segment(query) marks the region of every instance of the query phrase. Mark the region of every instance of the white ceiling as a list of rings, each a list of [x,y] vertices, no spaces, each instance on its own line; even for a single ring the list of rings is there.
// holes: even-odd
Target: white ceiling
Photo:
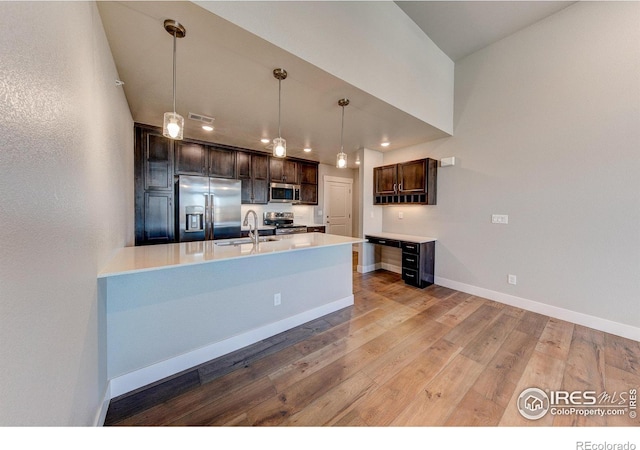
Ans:
[[[287,141],[288,154],[333,165],[340,146],[341,110],[337,103],[340,98],[350,98],[351,104],[345,108],[344,150],[351,155],[349,167],[354,167],[354,152],[363,147],[382,151],[396,149],[446,136],[443,132],[337,78],[256,36],[189,2],[129,2],[104,1],[97,4],[134,121],[161,127],[163,113],[172,109],[172,37],[164,30],[163,21],[168,18],[182,22],[186,29],[186,37],[177,41],[176,111],[184,116],[186,137],[257,150],[266,150],[260,139],[278,137],[278,82],[272,75],[273,68],[282,67],[290,74],[282,83],[282,135]],[[572,2],[415,2],[396,2],[451,59],[456,60],[563,8]],[[198,123],[187,118],[189,112],[215,117],[214,132],[204,132]],[[386,149],[379,144],[386,139],[392,144]],[[314,150],[305,154],[302,149],[308,146]]]

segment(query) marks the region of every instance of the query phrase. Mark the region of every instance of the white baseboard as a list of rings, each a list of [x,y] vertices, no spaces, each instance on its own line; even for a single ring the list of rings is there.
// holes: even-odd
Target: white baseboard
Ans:
[[[96,418],[94,422],[94,426],[98,427],[102,427],[104,425],[110,402],[111,397],[112,398],[110,390],[110,383],[107,384],[101,405],[96,415]]]
[[[381,268],[381,264],[379,263],[375,263],[377,264],[368,265],[364,266],[360,265],[357,266],[357,271],[360,273],[366,273],[371,272],[377,270]]]
[[[640,328],[566,309],[507,294],[455,281],[440,277],[435,277],[435,284],[505,304],[576,324],[637,341],[640,341]]]
[[[388,271],[395,273],[402,274],[402,270],[401,266],[393,265],[395,264],[385,263],[381,263],[381,268]]]
[[[152,365],[117,377],[110,380],[109,387],[110,399],[121,395],[214,359],[305,323],[354,304],[354,295],[344,298],[261,327],[206,346]]]

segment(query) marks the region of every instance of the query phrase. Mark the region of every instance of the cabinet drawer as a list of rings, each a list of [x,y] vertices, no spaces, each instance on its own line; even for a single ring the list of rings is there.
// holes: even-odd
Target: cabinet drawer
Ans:
[[[370,236],[366,236],[366,239],[368,239],[369,243],[374,244],[383,245],[398,248],[400,248],[400,241]]]
[[[402,268],[402,279],[406,282],[404,283],[409,284],[415,286],[420,286],[420,280],[418,272],[415,270],[410,269],[406,268]]]
[[[403,252],[402,255],[402,267],[405,268],[415,269],[415,270],[419,269],[419,255],[410,253],[407,253]]]
[[[403,253],[407,253],[418,254],[420,253],[420,244],[416,243],[408,242],[402,242],[402,249]]]

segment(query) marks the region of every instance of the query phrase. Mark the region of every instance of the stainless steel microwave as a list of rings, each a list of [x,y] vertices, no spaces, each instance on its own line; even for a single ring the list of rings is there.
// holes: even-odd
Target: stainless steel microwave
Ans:
[[[300,203],[300,186],[296,185],[280,183],[271,183],[269,191],[269,201],[276,203]]]

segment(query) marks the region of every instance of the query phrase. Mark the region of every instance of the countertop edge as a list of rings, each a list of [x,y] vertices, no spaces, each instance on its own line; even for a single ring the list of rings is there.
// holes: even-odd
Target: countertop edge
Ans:
[[[361,243],[365,243],[366,239],[361,238],[343,237],[350,240],[343,242],[336,242],[319,245],[278,250],[262,253],[246,254],[234,255],[219,259],[212,259],[196,261],[191,261],[147,267],[117,271],[113,271],[105,272],[105,269],[98,273],[97,278],[99,280],[125,275],[129,275],[154,271],[199,265],[220,263],[245,258],[267,256],[284,253],[318,249],[346,245],[351,245]],[[123,247],[120,251],[129,248],[139,248],[137,247]],[[177,245],[175,244],[158,244],[161,245]]]
[[[437,241],[437,238],[428,237],[412,235],[408,235],[396,233],[377,232],[375,233],[365,233],[365,240],[367,235],[368,236],[386,239],[390,239],[420,244],[421,243],[433,242]]]

